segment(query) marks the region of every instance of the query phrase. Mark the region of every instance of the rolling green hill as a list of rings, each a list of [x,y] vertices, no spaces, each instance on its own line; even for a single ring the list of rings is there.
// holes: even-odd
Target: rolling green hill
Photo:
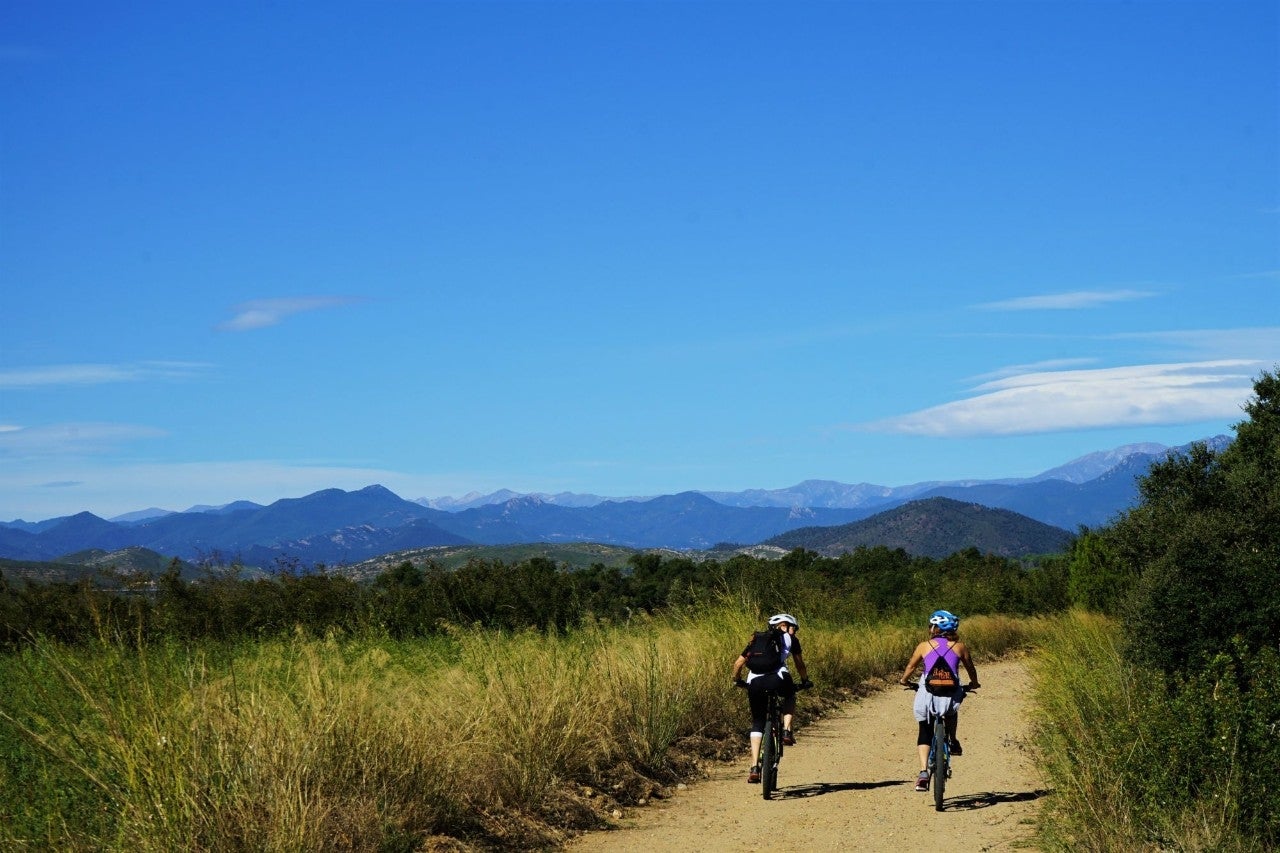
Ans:
[[[766,540],[765,544],[787,549],[804,548],[832,557],[862,547],[884,546],[892,549],[901,548],[910,554],[940,559],[971,547],[983,552],[1012,558],[1065,551],[1072,538],[1072,533],[1010,511],[939,497],[912,502],[861,521],[832,527],[810,527],[797,529]]]

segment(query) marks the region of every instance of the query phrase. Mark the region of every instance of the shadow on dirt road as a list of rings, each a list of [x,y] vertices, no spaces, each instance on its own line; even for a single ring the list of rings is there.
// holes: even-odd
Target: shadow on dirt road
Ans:
[[[908,785],[913,783],[901,780],[875,782],[855,782],[821,783],[806,785],[797,785],[780,788],[775,791],[775,798],[780,800],[817,797],[826,794],[847,791],[869,790],[883,787]]]
[[[1020,792],[985,792],[956,797],[948,797],[945,804],[946,810],[969,810],[986,808],[997,805],[1035,801],[1052,793],[1050,789],[1037,789],[1032,791]]]

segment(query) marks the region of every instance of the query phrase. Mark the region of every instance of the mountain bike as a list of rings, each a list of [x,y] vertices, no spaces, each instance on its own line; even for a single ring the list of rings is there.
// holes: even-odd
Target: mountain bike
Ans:
[[[767,700],[767,708],[765,730],[761,747],[760,759],[762,796],[766,800],[770,800],[777,789],[778,768],[784,751],[781,705],[781,697],[777,690],[769,690],[765,692]],[[807,689],[812,686],[812,682],[806,681],[796,685],[797,692]],[[746,682],[739,682],[739,686],[746,688]]]
[[[932,737],[926,765],[933,791],[935,809],[943,812],[946,781],[951,777],[951,742],[946,730],[945,718],[946,713],[940,714],[936,713],[931,702],[927,714],[927,720],[932,730]],[[960,689],[963,695],[969,692],[968,685],[962,685]]]

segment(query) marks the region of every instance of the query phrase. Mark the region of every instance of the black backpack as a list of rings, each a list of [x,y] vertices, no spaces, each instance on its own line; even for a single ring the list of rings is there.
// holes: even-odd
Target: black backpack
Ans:
[[[759,674],[775,672],[782,666],[783,656],[783,648],[782,633],[779,629],[772,627],[764,631],[757,631],[753,633],[753,637],[744,654],[747,660],[747,667],[753,674]]]
[[[958,691],[960,684],[959,676],[955,669],[950,665],[945,656],[940,654],[936,659],[932,667],[925,675],[925,686],[927,691],[933,695],[952,696]],[[932,646],[936,650],[938,646]]]

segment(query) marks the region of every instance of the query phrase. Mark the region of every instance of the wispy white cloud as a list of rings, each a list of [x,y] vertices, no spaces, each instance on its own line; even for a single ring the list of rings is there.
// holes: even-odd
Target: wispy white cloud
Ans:
[[[306,297],[278,298],[255,300],[235,306],[235,315],[229,320],[220,324],[217,328],[224,331],[245,331],[274,326],[293,315],[306,312],[356,303],[364,300],[358,297],[336,296],[312,296]]]
[[[1062,293],[1020,297],[976,305],[977,309],[995,311],[1058,310],[1075,310],[1091,308],[1104,304],[1133,301],[1154,297],[1159,294],[1149,291],[1122,289],[1109,291],[1077,291]]]
[[[1280,326],[1163,330],[1098,334],[1085,331],[1047,334],[1019,331],[1006,331],[957,334],[961,337],[1018,341],[1027,340],[1070,342],[1097,342],[1132,341],[1160,344],[1165,354],[1149,357],[1176,361],[1235,359],[1280,361]],[[985,379],[1001,375],[1026,372],[1025,366],[1013,366],[979,377]],[[1053,361],[1042,362],[1045,367],[1053,366]],[[1063,360],[1068,364],[1077,360]]]
[[[1028,373],[980,384],[970,398],[860,426],[864,430],[939,437],[990,436],[1056,432],[1105,427],[1189,423],[1242,416],[1241,406],[1252,396],[1252,385],[1258,373],[1269,366],[1259,361],[1237,359],[1188,363],[1143,365],[1117,368]]]
[[[1081,367],[1096,362],[1097,358],[1063,358],[1043,361],[1021,365],[1013,365],[973,377],[973,381],[984,382],[1032,373],[1069,368]]]
[[[1192,358],[1219,359],[1230,357],[1264,361],[1269,360],[1280,361],[1280,326],[1221,329],[1193,329],[1122,333],[1104,336],[1108,340],[1125,340],[1154,341],[1177,348]]]
[[[166,432],[157,428],[143,425],[93,422],[56,424],[28,427],[10,425],[0,430],[0,457],[26,457],[88,455],[110,451],[122,444],[134,441],[165,436]]]
[[[147,362],[112,364],[73,364],[4,369],[0,370],[0,388],[16,389],[49,386],[90,385],[163,379],[167,380],[188,378],[208,369],[211,365],[188,362],[153,361]]]

